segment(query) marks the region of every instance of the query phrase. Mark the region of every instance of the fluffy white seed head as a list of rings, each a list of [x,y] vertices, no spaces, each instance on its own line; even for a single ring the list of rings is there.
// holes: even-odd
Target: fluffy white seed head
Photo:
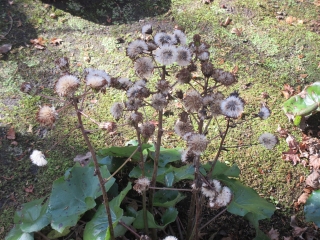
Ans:
[[[134,68],[136,72],[137,75],[142,78],[147,78],[151,76],[154,69],[154,67],[152,59],[148,57],[143,57],[138,59],[137,59],[134,64]]]
[[[45,126],[52,127],[54,124],[58,116],[58,114],[55,109],[54,107],[50,107],[45,105],[45,106],[40,107],[40,109],[38,110],[36,118],[39,123],[43,126]]]
[[[143,26],[142,29],[142,34],[152,34],[153,30],[152,29],[152,25],[151,24],[147,24]]]
[[[47,164],[47,160],[46,160],[44,155],[41,151],[37,150],[33,150],[32,155],[31,153],[30,158],[32,162],[32,163],[38,166],[45,166]]]
[[[265,133],[260,136],[258,141],[260,141],[258,142],[264,146],[264,147],[268,149],[272,149],[278,142],[278,140],[276,136],[270,133]]]
[[[164,65],[169,65],[176,61],[177,55],[177,51],[175,46],[169,45],[167,44],[160,47],[161,48],[156,49],[155,54],[155,60],[161,64]]]
[[[61,97],[66,97],[71,95],[75,92],[78,87],[80,83],[80,81],[76,76],[70,75],[65,75],[58,80],[55,85],[55,90],[57,94]]]
[[[132,42],[128,45],[127,51],[127,55],[131,58],[135,58],[139,55],[147,51],[148,50],[148,46],[144,41],[140,40],[136,40]]]
[[[179,239],[173,236],[167,236],[167,237],[162,240],[177,240]]]
[[[202,102],[202,98],[200,94],[195,90],[191,90],[187,92],[186,95],[183,100],[185,107],[188,111],[192,112],[196,112],[201,108],[203,103]]]
[[[182,137],[186,134],[194,131],[193,127],[190,122],[186,121],[188,122],[182,122],[184,121],[177,120],[176,124],[175,122],[174,130],[177,135],[181,137]]]
[[[189,49],[185,47],[180,46],[180,47],[177,48],[177,56],[176,61],[178,65],[182,66],[186,66],[190,64],[191,60],[191,53]]]
[[[152,98],[151,103],[152,107],[159,111],[163,110],[167,105],[168,103],[166,98],[163,94],[159,93],[157,93],[152,96]]]
[[[185,34],[180,30],[176,29],[177,30],[174,30],[173,34],[175,37],[178,44],[182,45],[186,45],[187,43],[187,39]]]
[[[190,149],[194,154],[199,155],[206,150],[208,143],[208,141],[205,135],[201,134],[197,134],[195,133],[188,137],[187,140],[187,144]]]
[[[209,202],[210,207],[218,209],[219,208],[226,206],[230,203],[232,197],[232,193],[230,189],[226,186],[225,186],[221,189],[223,190],[219,193],[215,199],[210,199],[210,204]]]
[[[146,139],[149,139],[151,137],[155,130],[155,126],[154,124],[150,122],[145,122],[147,123],[143,123],[140,127],[140,132],[142,136]]]
[[[154,38],[154,42],[159,46],[167,45],[171,45],[176,44],[176,40],[175,36],[162,32],[158,32],[155,36]]]
[[[243,100],[236,96],[235,96],[232,95],[225,99],[226,100],[221,101],[220,106],[222,114],[228,117],[233,118],[237,118],[242,114],[244,107]]]
[[[134,184],[133,189],[139,193],[140,194],[141,194],[145,191],[148,190],[150,184],[150,180],[148,178],[144,177],[145,178],[140,178],[135,181],[135,186]]]
[[[123,114],[123,107],[122,103],[117,102],[113,104],[110,110],[111,113],[113,117],[117,120],[121,118]]]
[[[92,87],[90,88],[98,90],[100,89],[107,84],[107,80],[100,76],[94,75],[88,75],[86,78],[86,85]]]
[[[263,105],[260,109],[259,113],[258,114],[259,117],[264,120],[268,118],[270,116],[271,112],[269,108],[267,106]]]

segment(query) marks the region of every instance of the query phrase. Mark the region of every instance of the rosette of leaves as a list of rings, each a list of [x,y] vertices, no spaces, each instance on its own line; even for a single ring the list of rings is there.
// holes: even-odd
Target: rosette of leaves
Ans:
[[[316,82],[308,86],[301,92],[285,101],[283,105],[283,109],[290,121],[293,121],[294,125],[299,126],[305,118],[320,110],[319,104],[320,100],[320,82]]]

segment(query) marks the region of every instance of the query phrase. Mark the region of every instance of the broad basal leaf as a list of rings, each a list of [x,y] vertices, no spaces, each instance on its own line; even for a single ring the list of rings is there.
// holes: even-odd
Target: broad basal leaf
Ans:
[[[53,229],[61,233],[67,228],[76,225],[82,214],[96,205],[95,200],[98,197],[102,195],[98,178],[94,173],[94,167],[87,166],[85,167],[74,166],[69,172],[69,174],[66,178],[62,177],[54,181],[51,196],[49,200],[48,210],[52,217],[51,225]],[[100,169],[103,178],[108,178],[110,174],[106,166],[101,166]],[[104,185],[107,191],[113,184],[116,179],[112,178]]]
[[[5,238],[5,240],[34,240],[33,233],[26,233],[21,230],[19,225],[15,225],[10,231],[8,234]]]
[[[163,167],[168,163],[176,161],[181,160],[181,150],[177,149],[161,149],[159,156],[159,166],[162,167]],[[155,155],[155,151],[153,150],[149,150],[150,156],[154,161]]]
[[[214,167],[214,169],[212,175],[213,178],[218,175],[222,174],[229,177],[239,177],[240,171],[240,170],[236,164],[235,164],[230,167],[226,164],[223,162],[217,161]],[[207,171],[209,171],[211,167],[212,166],[210,162],[208,162],[202,167]]]
[[[314,190],[308,199],[304,207],[304,210],[306,221],[311,221],[315,223],[319,228],[320,226],[320,190],[316,190],[315,192]]]
[[[179,191],[169,190],[158,190],[154,195],[154,201],[153,205],[155,206],[166,207],[172,207],[180,201],[185,198]]]

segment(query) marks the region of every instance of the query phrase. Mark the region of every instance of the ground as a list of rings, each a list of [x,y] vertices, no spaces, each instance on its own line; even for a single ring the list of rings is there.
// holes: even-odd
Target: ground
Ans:
[[[19,90],[21,82],[29,82],[41,89],[43,94],[53,95],[53,86],[60,74],[54,64],[55,59],[65,56],[69,58],[72,71],[80,75],[85,68],[91,67],[105,70],[112,76],[134,77],[134,72],[128,69],[132,62],[125,56],[125,49],[128,43],[138,37],[141,27],[150,22],[156,30],[165,30],[170,31],[176,26],[183,28],[190,39],[196,33],[201,35],[212,47],[210,51],[214,66],[230,71],[237,69],[238,83],[229,92],[237,89],[246,102],[246,106],[241,125],[232,129],[226,146],[244,145],[244,147],[231,148],[222,154],[221,160],[229,164],[237,163],[241,170],[241,181],[255,189],[261,196],[277,205],[277,212],[271,220],[262,222],[262,228],[266,233],[273,227],[279,230],[281,237],[291,235],[290,216],[297,214],[301,227],[306,226],[301,209],[297,211],[292,205],[301,194],[305,184],[300,179],[309,175],[309,169],[299,165],[295,166],[281,159],[281,152],[288,150],[284,139],[280,139],[279,145],[271,151],[267,150],[256,144],[259,135],[264,132],[275,132],[279,124],[300,139],[302,134],[289,123],[281,108],[285,99],[282,93],[284,83],[292,86],[297,92],[309,83],[318,81],[320,57],[319,53],[320,11],[319,3],[305,0],[267,1],[242,1],[238,0],[228,1],[223,0],[205,4],[201,0],[111,1],[95,0],[89,5],[84,1],[71,0],[67,1],[0,0],[0,46],[11,43],[12,49],[8,52],[0,55],[0,189],[0,240],[10,230],[13,224],[14,211],[23,203],[48,194],[53,181],[62,175],[67,168],[72,166],[74,155],[88,151],[78,131],[73,131],[75,123],[74,115],[67,110],[52,130],[40,127],[35,118],[38,107],[44,103],[52,105],[53,101],[22,94]],[[240,232],[250,225],[243,219],[238,227],[239,219],[226,213],[211,229],[217,234],[215,240],[229,235],[236,239],[251,239],[254,235],[254,228],[248,228],[248,233]],[[91,99],[90,114],[100,121],[112,120],[108,110],[112,103],[123,98],[116,90],[110,90],[107,95],[99,94],[96,98]],[[121,144],[133,138],[129,130],[125,129],[117,135],[112,137],[103,133],[92,135],[91,139],[96,149],[106,146]],[[40,149],[47,153],[48,166],[40,169],[31,164],[29,157],[32,149]],[[273,113],[270,118],[262,122],[252,116],[265,101]],[[169,134],[164,137],[164,146],[175,147],[184,145],[175,136]],[[211,150],[204,153],[204,159],[213,159],[216,145],[212,143]],[[12,126],[16,134],[15,139],[8,139],[8,130]],[[166,119],[168,128],[175,120],[175,116],[169,115]],[[44,40],[43,45],[32,44],[29,40],[36,39],[40,42]],[[227,25],[226,18],[233,20]],[[224,226],[227,221],[230,228]],[[91,122],[86,122],[89,129]],[[214,124],[211,130],[216,131]]]

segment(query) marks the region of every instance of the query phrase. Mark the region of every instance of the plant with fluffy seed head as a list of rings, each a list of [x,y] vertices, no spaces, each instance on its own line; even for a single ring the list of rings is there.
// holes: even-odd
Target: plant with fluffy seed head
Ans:
[[[134,66],[136,73],[139,77],[143,78],[147,78],[151,76],[154,69],[154,67],[152,59],[148,57],[141,57],[143,58],[139,58],[135,61]]]
[[[161,111],[166,107],[168,103],[166,97],[161,93],[157,93],[152,96],[152,98],[151,103],[152,107],[159,111]]]
[[[162,46],[155,51],[155,60],[161,64],[164,65],[169,65],[176,61],[177,55],[177,51],[175,46],[169,45],[168,46],[167,44]]]
[[[86,79],[86,83],[88,87],[89,85],[92,89],[96,90],[99,90],[107,84],[107,80],[100,76],[94,75],[87,75]]]
[[[177,40],[176,40],[175,36],[162,32],[160,32],[156,34],[154,38],[154,42],[159,46],[168,45],[172,45],[176,44]]]
[[[28,82],[23,82],[20,87],[20,90],[25,93],[29,93],[28,94],[30,93],[32,89],[32,85]]]
[[[196,133],[195,133],[188,137],[187,144],[187,145],[192,152],[197,155],[199,155],[206,150],[208,143],[208,141],[205,135]]]
[[[224,85],[225,86],[229,86],[237,82],[237,80],[234,74],[230,72],[223,71],[222,69],[215,69],[213,72],[212,76],[214,80]]]
[[[57,94],[61,97],[67,97],[72,95],[77,89],[80,83],[80,81],[76,76],[70,75],[65,75],[58,80],[55,85],[55,90]]]
[[[139,112],[133,112],[130,114],[129,115],[127,119],[129,124],[133,126],[138,126],[139,123],[143,121],[143,114]]]
[[[264,146],[264,147],[268,149],[272,149],[278,142],[278,140],[276,136],[270,133],[265,133],[260,136],[258,141],[260,141],[258,142]]]
[[[187,92],[183,100],[185,107],[188,111],[193,112],[197,112],[202,106],[202,98],[200,94],[195,90],[191,90]]]
[[[127,50],[127,56],[128,56],[133,59],[137,57],[141,54],[142,54],[148,50],[148,45],[142,40],[135,40],[128,45]]]
[[[174,127],[174,129],[175,133],[179,136],[182,137],[186,134],[194,131],[193,127],[189,121],[185,122],[178,120],[177,121]]]
[[[140,127],[140,132],[143,138],[144,137],[145,139],[149,139],[153,134],[155,130],[155,126],[154,124],[150,122],[145,122],[147,123],[143,123]]]
[[[159,80],[156,85],[156,89],[161,93],[164,95],[168,95],[171,90],[170,82],[165,80]]]
[[[213,65],[212,63],[208,61],[205,61],[201,63],[201,70],[204,76],[206,77],[210,77],[213,73],[214,70]]]
[[[41,151],[37,150],[33,150],[32,155],[31,153],[30,158],[32,162],[32,163],[38,166],[43,166],[47,165],[47,159],[46,161],[45,156]]]
[[[167,236],[167,237],[162,240],[177,240],[179,239],[173,236]]]
[[[184,47],[181,46],[177,48],[177,54],[176,61],[179,66],[186,66],[190,64],[191,60],[191,53],[189,49],[185,47]]]
[[[141,194],[145,191],[148,190],[150,183],[151,183],[149,179],[145,177],[141,177],[143,178],[140,178],[136,180],[135,181],[135,186],[134,184],[133,189],[139,193],[140,194]]]
[[[151,24],[147,24],[143,26],[142,29],[142,34],[148,34],[148,35],[152,34],[153,30],[152,29],[152,25]]]
[[[176,41],[177,43],[184,46],[185,45],[187,44],[187,40],[186,36],[181,30],[177,29],[175,29],[173,33],[174,37],[175,35]]]
[[[238,118],[242,113],[244,108],[244,104],[242,99],[236,96],[230,95],[229,97],[224,100],[220,102],[221,113],[226,116],[232,118]]]
[[[122,117],[123,113],[123,107],[122,103],[117,102],[113,104],[110,110],[111,113],[113,117],[117,120],[118,120]]]
[[[179,71],[176,75],[176,77],[179,83],[182,84],[187,84],[191,81],[192,77],[192,75],[190,71],[186,68],[184,68],[180,70]]]
[[[268,118],[270,116],[271,112],[269,108],[265,105],[263,104],[260,109],[260,110],[258,114],[259,117],[264,120]]]
[[[105,130],[110,133],[115,131],[117,128],[117,124],[114,122],[101,122],[103,123],[99,123],[99,128]]]
[[[44,126],[52,127],[54,124],[58,116],[58,114],[54,107],[50,107],[45,105],[45,106],[40,107],[40,108],[37,113],[36,118],[39,123]]]

